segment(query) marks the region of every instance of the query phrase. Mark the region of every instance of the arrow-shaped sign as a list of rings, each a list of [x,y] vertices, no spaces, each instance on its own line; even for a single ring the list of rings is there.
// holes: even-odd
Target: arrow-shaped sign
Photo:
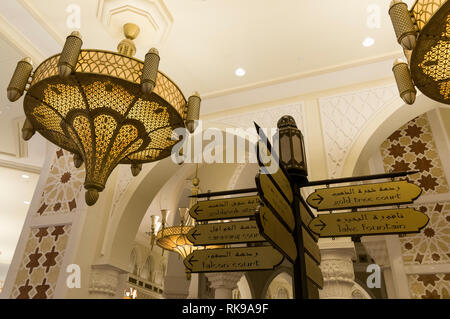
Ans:
[[[189,210],[189,214],[198,221],[203,221],[225,219],[230,219],[248,217],[254,216],[257,207],[260,203],[260,200],[258,196],[244,196],[246,197],[241,197],[222,199],[203,201],[201,201],[196,204]]]
[[[260,247],[249,247],[227,248],[196,250],[194,251],[185,258],[184,263],[190,272],[196,273],[201,272],[215,272],[238,271],[263,270],[273,269],[281,263],[284,257],[275,249],[271,246],[262,246]]]
[[[266,240],[260,233],[256,221],[252,220],[250,221],[244,221],[220,223],[203,224],[197,225],[188,232],[187,239],[195,245],[204,245],[227,244],[253,242],[261,242]]]
[[[260,194],[261,198],[266,205],[270,207],[274,214],[276,214],[280,221],[292,232],[295,226],[295,222],[293,213],[290,205],[288,201],[283,197],[281,193],[273,182],[268,176],[267,174],[258,174],[255,179],[259,194]]]
[[[352,208],[369,207],[404,204],[411,203],[421,195],[421,188],[414,184],[406,181],[394,181],[392,182],[375,183],[369,184],[317,189],[307,199],[308,204],[320,211],[329,210],[335,210]]]
[[[280,222],[277,217],[275,217],[271,210],[265,206],[261,206],[259,212],[256,216],[257,223],[262,234],[267,240],[273,244],[276,249],[277,249],[287,258],[293,263],[297,257],[297,250],[295,242],[293,236]]]
[[[325,214],[320,214],[310,222],[309,227],[312,231],[322,237],[362,236],[388,234],[417,233],[428,223],[429,219],[427,215],[411,208],[401,208],[397,209],[392,209],[343,213]]]

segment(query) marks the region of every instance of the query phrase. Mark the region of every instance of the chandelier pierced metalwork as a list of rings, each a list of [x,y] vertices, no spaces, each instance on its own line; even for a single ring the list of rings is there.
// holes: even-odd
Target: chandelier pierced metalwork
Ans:
[[[80,167],[84,162],[86,171],[85,184],[87,205],[94,205],[100,193],[104,188],[109,175],[118,164],[130,164],[134,177],[142,170],[142,164],[159,160],[170,156],[172,148],[178,141],[173,136],[173,129],[184,127],[193,132],[193,122],[199,118],[201,98],[195,92],[187,101],[178,86],[159,70],[159,52],[153,48],[146,54],[144,62],[133,57],[136,51],[133,41],[139,33],[139,28],[133,24],[125,24],[124,29],[125,39],[118,44],[118,53],[99,50],[81,50],[82,42],[79,32],[74,32],[68,36],[61,54],[50,57],[39,65],[34,72],[29,58],[21,60],[17,66],[7,90],[9,101],[17,101],[27,90],[24,100],[24,110],[26,118],[22,131],[24,140],[30,139],[36,131],[53,143],[73,153],[75,166]]]
[[[389,11],[398,42],[403,48],[407,62],[398,59],[394,62],[393,71],[400,95],[407,104],[414,104],[416,93],[415,86],[428,97],[441,103],[450,104],[450,2],[446,0],[417,0],[409,11],[407,4],[399,0],[392,0]]]

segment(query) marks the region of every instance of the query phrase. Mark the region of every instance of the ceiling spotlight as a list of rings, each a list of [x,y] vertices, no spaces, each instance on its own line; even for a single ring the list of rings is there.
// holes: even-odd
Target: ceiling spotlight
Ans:
[[[362,43],[364,47],[369,47],[373,45],[375,41],[374,39],[370,37],[366,37],[363,41]]]
[[[25,179],[29,179],[29,175],[24,174],[22,175],[20,176]]]
[[[29,205],[30,203],[30,201],[24,201],[24,204]]]
[[[241,77],[245,75],[246,73],[245,69],[241,68],[237,68],[235,71],[236,76],[237,76]]]

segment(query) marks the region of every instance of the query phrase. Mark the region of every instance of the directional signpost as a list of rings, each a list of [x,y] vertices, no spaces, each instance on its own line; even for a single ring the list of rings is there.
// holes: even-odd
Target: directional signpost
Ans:
[[[306,217],[309,222],[312,218],[307,211],[308,216],[301,217],[300,201],[300,192],[281,165],[273,172],[269,173],[267,166],[258,158],[260,172],[255,179],[258,192],[264,204],[256,215],[256,219],[261,232],[265,238],[289,260],[294,264],[294,291],[296,298],[318,298],[317,288],[323,288],[323,277],[319,267],[320,261],[320,251],[316,243],[315,238],[309,230],[306,223],[301,220]],[[257,144],[257,153],[264,152],[272,167],[274,162],[278,162],[277,157],[266,137],[259,131],[262,140]]]
[[[262,162],[261,156],[258,156],[260,171],[255,178],[256,188],[194,195],[199,198],[208,196],[208,200],[199,202],[190,209],[189,214],[200,223],[191,229],[187,236],[193,245],[210,246],[252,243],[252,247],[233,247],[196,250],[186,257],[184,261],[185,265],[190,272],[208,272],[266,270],[273,269],[281,263],[285,257],[294,265],[294,295],[296,299],[311,298],[318,298],[318,289],[323,289],[324,281],[320,267],[321,255],[317,243],[318,238],[350,236],[354,237],[385,234],[400,234],[420,232],[430,220],[427,215],[411,208],[395,208],[357,211],[358,208],[399,205],[411,203],[421,195],[421,188],[407,181],[395,181],[335,187],[329,188],[329,184],[345,183],[405,176],[417,172],[401,172],[307,182],[305,155],[299,149],[299,140],[297,140],[296,151],[291,151],[285,144],[282,166],[273,165],[280,162],[277,154],[272,148],[266,137],[255,122],[256,129],[261,139],[257,144],[257,154],[261,155],[260,150],[265,152],[267,163]],[[316,189],[305,201],[301,195],[299,188],[327,184],[327,188]],[[297,170],[286,157],[296,152],[305,165]],[[209,197],[247,193],[256,191],[258,195],[221,199],[209,200]],[[314,215],[309,206],[319,211],[330,211],[352,209],[352,212],[346,212]],[[285,142],[294,143],[293,135],[288,136],[285,129],[283,137]],[[289,131],[297,137],[302,136],[290,126]]]
[[[421,188],[412,183],[405,181],[391,181],[393,182],[376,183],[370,184],[328,188],[318,189],[307,198],[307,203],[319,211],[353,208],[370,207],[411,203],[421,195]]]
[[[368,211],[363,211],[346,213],[324,214],[319,215],[310,222],[309,227],[312,231],[322,237],[362,236],[387,234],[410,233],[417,233],[428,223],[429,219],[427,215],[411,208],[400,208],[398,209],[391,209]]]

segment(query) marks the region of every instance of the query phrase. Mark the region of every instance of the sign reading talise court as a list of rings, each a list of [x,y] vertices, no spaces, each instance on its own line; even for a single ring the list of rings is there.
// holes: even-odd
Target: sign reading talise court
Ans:
[[[281,219],[290,230],[290,231],[294,230],[295,225],[295,221],[291,207],[289,202],[283,197],[282,193],[278,190],[276,186],[267,174],[258,174],[255,180],[257,185],[258,191],[264,202],[269,205],[274,213],[278,214]]]
[[[195,250],[184,259],[184,264],[189,271],[194,272],[216,272],[237,271],[260,270],[264,270],[273,269],[281,263],[284,257],[275,249],[271,246],[262,246],[260,247],[250,247],[228,248],[215,249]]]
[[[225,219],[229,219],[254,216],[256,209],[260,202],[259,196],[246,196],[244,197],[231,198],[203,201],[201,201],[196,204],[189,210],[189,214],[198,221],[203,221]]]
[[[197,225],[190,230],[187,235],[188,240],[195,245],[205,245],[226,244],[250,242],[261,242],[266,240],[260,233],[256,221],[251,220],[249,221],[242,221],[221,223],[203,224]]]
[[[344,213],[326,214],[320,214],[310,222],[309,226],[310,230],[322,237],[359,236],[390,234],[415,233],[420,231],[429,222],[429,217],[425,214],[411,208],[401,208],[399,209],[392,209],[369,211],[364,211]]]
[[[307,199],[308,204],[320,211],[354,208],[401,204],[411,203],[421,195],[421,188],[412,183],[405,181],[393,181],[388,182],[338,187],[317,189]]]

